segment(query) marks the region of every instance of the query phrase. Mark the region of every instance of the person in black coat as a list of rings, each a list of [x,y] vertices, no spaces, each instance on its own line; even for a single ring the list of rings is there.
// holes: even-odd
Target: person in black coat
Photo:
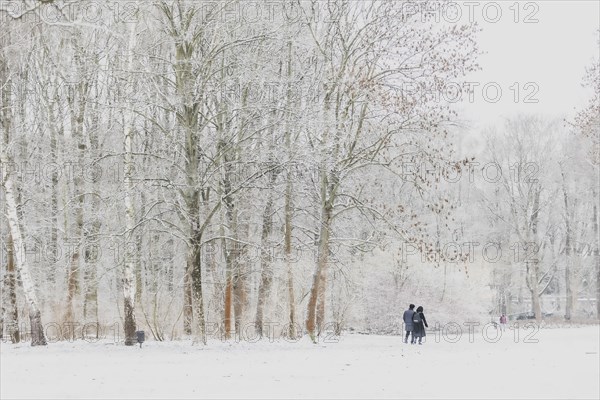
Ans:
[[[419,344],[422,344],[422,338],[426,336],[425,329],[428,325],[423,312],[424,310],[422,306],[419,306],[416,311],[413,317],[413,341],[410,342],[414,344],[414,340],[417,339]]]

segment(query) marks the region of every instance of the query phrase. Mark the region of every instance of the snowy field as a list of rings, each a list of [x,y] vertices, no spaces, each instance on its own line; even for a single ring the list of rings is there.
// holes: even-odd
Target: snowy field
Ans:
[[[466,329],[460,338],[429,335],[423,346],[402,344],[400,337],[386,336],[345,335],[336,343],[311,344],[305,339],[295,344],[283,341],[252,343],[225,343],[213,340],[207,347],[191,346],[189,342],[146,342],[143,348],[101,343],[92,344],[82,341],[71,343],[54,343],[44,348],[5,344],[1,346],[1,398],[323,398],[583,398],[596,399],[600,398],[599,379],[599,327],[541,330],[533,336],[522,330],[516,339],[513,331],[507,330],[498,342],[490,343],[477,331],[470,339]],[[534,339],[539,343],[525,343]]]

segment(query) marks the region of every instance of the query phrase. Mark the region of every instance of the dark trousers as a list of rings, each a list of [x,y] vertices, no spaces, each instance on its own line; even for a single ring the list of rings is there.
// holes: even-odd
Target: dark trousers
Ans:
[[[406,343],[408,340],[409,334],[411,337],[411,343],[414,343],[415,341],[415,339],[413,331],[406,331],[406,333],[404,341]]]

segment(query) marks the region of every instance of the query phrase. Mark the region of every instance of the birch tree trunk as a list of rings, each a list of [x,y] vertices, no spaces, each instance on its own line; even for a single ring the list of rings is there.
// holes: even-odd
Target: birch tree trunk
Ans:
[[[48,272],[48,279],[51,285],[52,289],[56,289],[54,285],[56,281],[56,269],[59,259],[58,250],[59,252],[58,235],[58,219],[59,209],[58,205],[59,193],[59,175],[55,170],[51,176],[51,198],[50,202],[51,208],[51,222],[50,247],[51,261],[52,265]],[[58,118],[55,118],[54,105],[57,94],[48,100],[48,123],[50,138],[50,155],[52,162],[59,164],[58,139],[58,131],[56,126]],[[51,297],[55,300],[54,296]]]
[[[5,193],[6,211],[13,243],[14,258],[16,263],[16,269],[20,277],[24,292],[29,314],[31,333],[31,342],[32,346],[43,345],[47,344],[43,326],[41,312],[35,291],[35,286],[28,267],[25,262],[25,246],[20,222],[18,216],[18,206],[16,200],[16,193],[12,175],[6,167],[2,179]],[[13,165],[4,151],[0,157],[0,162],[4,165]]]
[[[572,272],[572,239],[573,233],[571,225],[571,218],[570,216],[571,212],[569,206],[569,201],[566,184],[567,184],[564,170],[561,164],[562,185],[564,208],[564,219],[566,232],[565,235],[565,280],[566,302],[565,307],[565,320],[570,321],[572,316],[573,302],[573,295],[571,278]]]
[[[593,220],[592,222],[594,238],[594,247],[593,252],[594,254],[593,261],[595,265],[596,273],[596,305],[597,319],[600,320],[600,254],[599,231],[599,221],[598,204],[599,198],[597,190],[593,189],[593,197],[592,195],[593,203],[593,214],[592,216]]]
[[[2,315],[0,316],[2,325],[2,334],[5,334],[4,328],[7,327],[11,342],[16,343],[20,342],[20,337],[16,289],[17,277],[17,272],[15,269],[14,242],[11,230],[11,226],[7,223],[6,247],[7,253],[7,268],[5,278],[3,283],[5,293],[8,298],[8,303],[6,306],[0,297],[2,304]],[[0,88],[0,114],[3,131],[0,140],[0,145],[5,146],[9,143],[12,118],[9,106],[11,99],[10,87],[12,83],[8,78],[8,69],[2,58],[0,52],[0,77],[5,84]],[[0,165],[4,165],[4,169],[10,168],[8,164],[4,164],[5,160],[1,159]],[[1,176],[2,180],[0,183],[4,182],[5,177]],[[0,151],[5,150],[0,147]]]
[[[134,120],[131,114],[131,103],[126,100],[126,108],[124,111],[124,141],[125,163],[124,177],[125,185],[125,203],[126,229],[128,242],[132,241],[134,237],[135,221],[135,211],[133,199],[134,188],[133,181],[134,168],[133,159],[133,146]],[[136,264],[134,256],[126,253],[124,262],[123,275],[124,323],[125,345],[130,346],[134,345],[136,340],[135,295],[136,291],[135,284],[135,270]],[[136,45],[136,23],[131,23],[129,31],[127,70],[128,76],[128,83],[132,83],[134,49]]]
[[[20,278],[24,293],[30,320],[31,346],[46,345],[47,341],[45,336],[41,313],[36,293],[34,282],[25,259],[25,245],[20,217],[18,195],[10,168],[15,164],[7,152],[7,147],[11,140],[12,118],[10,106],[11,102],[8,72],[8,68],[3,58],[3,54],[0,53],[0,77],[4,84],[0,91],[1,101],[0,114],[3,131],[0,140],[0,165],[5,166],[0,177],[0,183],[3,187],[6,206],[5,210],[9,228],[9,240],[7,244],[11,255],[9,262],[9,269],[13,269],[12,277],[16,279],[15,272]],[[2,44],[2,39],[7,40],[9,35],[5,35],[0,41]]]
[[[19,321],[18,312],[16,288],[17,279],[16,275],[14,257],[14,243],[9,229],[6,245],[7,249],[7,268],[4,285],[7,293],[8,301],[7,309],[3,309],[3,328],[5,323],[9,330],[10,339],[12,343],[19,343],[20,341]]]

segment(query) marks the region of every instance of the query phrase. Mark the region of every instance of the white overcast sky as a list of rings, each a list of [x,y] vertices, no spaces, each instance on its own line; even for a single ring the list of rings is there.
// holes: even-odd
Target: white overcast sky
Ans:
[[[472,103],[468,102],[462,104],[463,112],[462,116],[473,123],[475,129],[496,122],[501,118],[520,113],[536,113],[546,115],[572,117],[574,108],[583,108],[592,94],[581,86],[586,67],[590,66],[600,55],[598,40],[598,30],[600,26],[600,1],[519,1],[519,22],[514,22],[515,14],[511,7],[516,1],[497,1],[502,11],[502,17],[495,23],[487,22],[483,16],[483,1],[473,14],[483,30],[479,37],[480,48],[487,53],[479,57],[482,70],[468,78],[482,85],[475,91]],[[497,82],[503,93],[500,102],[493,104],[484,100],[481,88],[487,82]],[[524,96],[536,89],[533,85],[524,90],[526,82],[533,82],[540,90],[534,97],[540,101],[536,104],[524,103]],[[515,81],[520,83],[520,102],[514,103],[514,93],[510,88]],[[523,23],[528,14],[540,22],[534,23]],[[495,7],[488,7],[488,19],[494,19]],[[465,2],[457,1],[466,9]]]

